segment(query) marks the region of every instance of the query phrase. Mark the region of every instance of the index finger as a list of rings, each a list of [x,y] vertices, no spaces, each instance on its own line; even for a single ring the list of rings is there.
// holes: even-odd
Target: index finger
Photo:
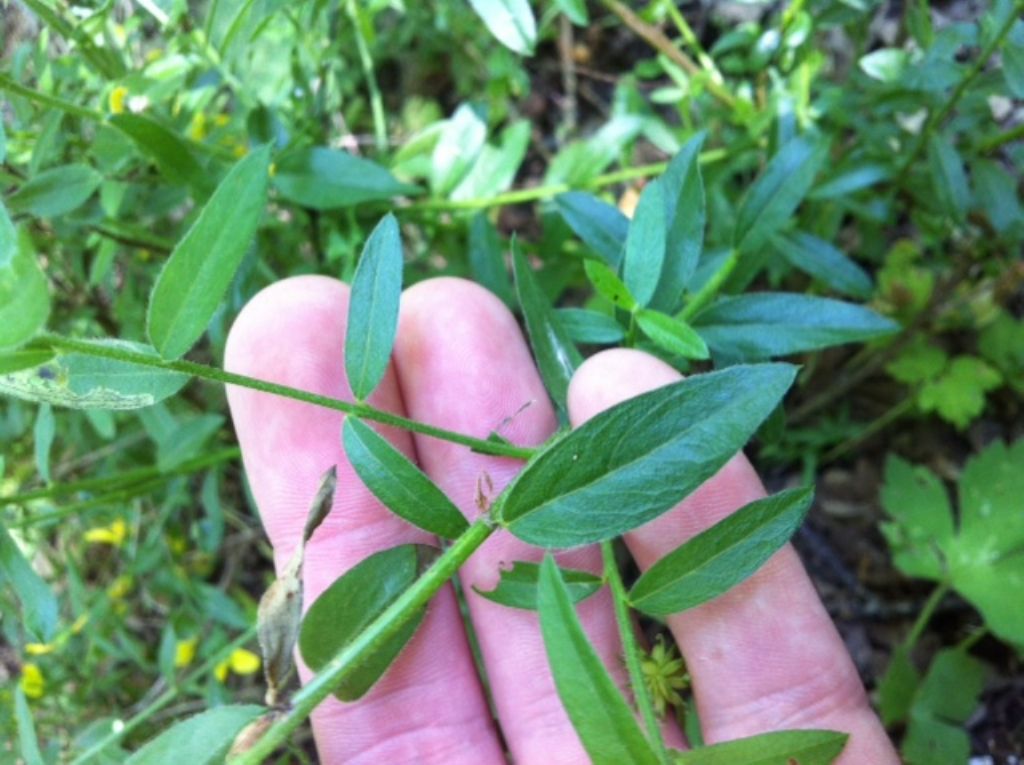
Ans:
[[[789,728],[828,728],[852,734],[840,763],[898,763],[898,758],[868,702],[852,660],[793,548],[787,544],[752,577],[724,595],[697,608],[668,617],[667,622],[685,658],[691,675],[705,739],[710,743]],[[688,539],[748,503],[765,495],[761,482],[742,453],[673,510],[625,536],[625,542],[643,571]],[[573,378],[569,392],[570,419],[575,427],[610,406],[681,378],[674,368],[642,352],[622,349],[603,352],[587,360]]]

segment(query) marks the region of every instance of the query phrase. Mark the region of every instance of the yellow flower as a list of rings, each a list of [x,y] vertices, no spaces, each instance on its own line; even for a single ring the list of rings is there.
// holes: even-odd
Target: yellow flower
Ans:
[[[217,680],[222,683],[226,681],[230,666],[229,660],[223,660],[216,665],[214,669],[214,674]]]
[[[193,661],[195,657],[198,643],[198,637],[194,637],[177,642],[175,652],[175,659],[174,664],[176,668],[181,668],[189,666]]]
[[[125,105],[129,92],[128,88],[121,86],[117,86],[110,93],[108,102],[110,112],[114,114],[122,114],[125,110]]]
[[[123,543],[127,536],[127,525],[123,520],[119,519],[112,522],[109,526],[103,527],[95,527],[86,531],[84,537],[85,541],[92,543],[100,543],[109,544],[113,546],[119,546]]]
[[[20,682],[20,686],[26,697],[36,699],[44,695],[45,689],[45,679],[39,667],[34,663],[26,663],[22,665],[22,672]]]
[[[259,670],[261,666],[261,658],[256,654],[243,648],[238,648],[232,652],[229,660],[231,669],[234,672],[241,675],[253,674]]]
[[[123,575],[115,579],[107,589],[107,595],[113,600],[120,600],[130,593],[133,585],[132,577],[127,575]]]
[[[207,119],[203,112],[198,112],[193,115],[188,132],[188,136],[194,141],[199,142],[205,139],[208,133]]]
[[[268,173],[271,178],[275,177],[277,173],[277,166],[275,162],[271,162],[269,166]]]
[[[35,656],[48,654],[56,650],[56,645],[49,643],[29,643],[25,645],[25,652],[29,655]]]

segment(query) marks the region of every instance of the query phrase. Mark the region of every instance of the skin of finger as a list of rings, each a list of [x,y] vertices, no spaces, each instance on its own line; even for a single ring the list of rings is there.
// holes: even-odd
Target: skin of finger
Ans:
[[[439,278],[413,286],[403,297],[395,360],[409,416],[416,419],[485,439],[494,429],[518,445],[538,445],[556,429],[556,418],[516,321],[499,299],[478,285],[460,279]],[[522,765],[588,762],[555,691],[535,613],[504,607],[480,597],[473,589],[490,590],[498,583],[500,569],[518,561],[539,561],[544,553],[499,530],[462,568],[461,575],[501,725],[515,763]],[[476,503],[478,482],[485,473],[494,487],[486,493],[494,498],[523,466],[519,461],[478,454],[457,445],[415,435],[422,467],[470,518],[479,513]],[[582,603],[578,611],[585,630],[621,688],[627,681],[609,595],[604,591]],[[589,547],[558,554],[559,564],[599,573],[602,564],[599,548]]]
[[[272,545],[278,572],[286,565],[299,539],[313,496],[326,469],[338,465],[338,485],[333,509],[307,545],[304,566],[304,603],[307,608],[337,577],[375,551],[408,542],[434,543],[433,539],[386,510],[361,483],[345,457],[340,438],[343,414],[245,388],[228,386],[228,398],[250,485]],[[346,704],[329,697],[313,714],[314,731],[322,763],[329,765],[360,763],[467,763],[500,762],[502,754],[460,621],[454,592],[448,587],[435,598],[419,631],[381,681],[361,701]],[[337,398],[353,400],[344,372],[343,352],[349,288],[333,279],[308,276],[284,280],[262,291],[246,306],[232,327],[224,364],[230,371]],[[402,401],[393,371],[389,371],[370,401],[378,407],[402,414]],[[381,432],[410,457],[414,452],[409,434],[384,428]],[[306,680],[311,673],[300,664],[300,675]]]
[[[711,743],[787,728],[829,728],[849,732],[852,737],[840,761],[846,765],[899,763],[890,743],[869,705],[853,663],[794,550],[788,544],[751,578],[714,601],[668,618],[668,624],[688,663],[706,740]],[[745,504],[766,495],[761,482],[742,453],[673,510],[625,536],[625,542],[643,571],[676,547]],[[570,417],[575,426],[623,400],[679,380],[681,375],[662,361],[639,351],[620,349],[603,352],[587,360],[572,380],[569,392]]]

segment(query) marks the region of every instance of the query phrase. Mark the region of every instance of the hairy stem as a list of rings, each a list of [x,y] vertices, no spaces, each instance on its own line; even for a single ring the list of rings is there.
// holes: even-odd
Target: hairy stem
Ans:
[[[470,526],[435,562],[413,585],[406,590],[350,643],[337,654],[307,683],[293,697],[290,704],[249,750],[229,760],[228,765],[256,765],[272,754],[285,740],[337,686],[341,681],[384,642],[393,637],[432,598],[495,530],[489,517],[483,517]]]
[[[529,460],[536,450],[532,448],[481,439],[439,428],[381,410],[361,402],[354,403],[316,394],[290,387],[229,372],[207,365],[183,360],[169,361],[145,354],[47,333],[40,338],[41,342],[57,350],[75,352],[184,374],[202,379],[251,389],[308,403],[399,428],[463,445],[481,453]]]

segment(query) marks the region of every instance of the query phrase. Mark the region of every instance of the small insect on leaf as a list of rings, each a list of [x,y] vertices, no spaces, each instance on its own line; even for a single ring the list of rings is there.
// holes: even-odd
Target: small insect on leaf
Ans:
[[[303,531],[303,536],[281,576],[273,582],[261,599],[258,609],[258,639],[264,659],[264,673],[267,685],[265,701],[268,706],[274,707],[279,702],[281,690],[291,671],[293,663],[292,657],[300,629],[303,597],[302,588],[302,570],[305,546],[331,509],[337,481],[337,467],[333,467],[324,475],[314,500]]]

